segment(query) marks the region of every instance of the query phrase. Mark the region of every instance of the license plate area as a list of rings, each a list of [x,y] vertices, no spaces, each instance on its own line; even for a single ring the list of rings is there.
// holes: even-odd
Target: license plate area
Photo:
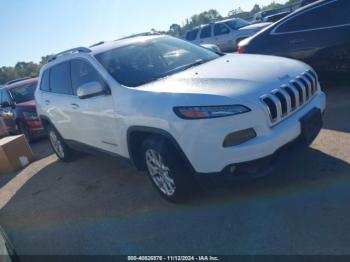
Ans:
[[[316,108],[312,110],[306,115],[302,118],[300,120],[302,132],[301,133],[301,139],[306,143],[310,145],[313,141],[317,136],[322,128],[323,124],[321,110]]]

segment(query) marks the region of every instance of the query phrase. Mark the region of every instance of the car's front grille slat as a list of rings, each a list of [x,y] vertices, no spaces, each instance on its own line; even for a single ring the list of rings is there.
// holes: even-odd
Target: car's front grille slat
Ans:
[[[295,111],[312,99],[315,94],[318,90],[318,78],[316,74],[311,70],[307,70],[288,83],[281,86],[277,89],[272,90],[270,94],[266,94],[260,97],[260,99],[264,104],[269,115],[270,120],[272,125],[276,124],[281,121]]]

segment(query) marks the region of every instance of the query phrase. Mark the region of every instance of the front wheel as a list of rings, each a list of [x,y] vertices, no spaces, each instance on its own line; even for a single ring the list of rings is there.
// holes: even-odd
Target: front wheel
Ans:
[[[142,150],[147,171],[150,178],[153,184],[162,197],[171,202],[178,203],[186,201],[191,195],[193,187],[193,181],[191,172],[186,167],[179,155],[169,144],[166,140],[156,137],[147,139],[143,144]]]
[[[70,162],[72,159],[72,151],[65,143],[63,139],[55,129],[51,127],[48,127],[47,129],[48,135],[50,142],[52,148],[58,157],[58,158],[64,162]]]

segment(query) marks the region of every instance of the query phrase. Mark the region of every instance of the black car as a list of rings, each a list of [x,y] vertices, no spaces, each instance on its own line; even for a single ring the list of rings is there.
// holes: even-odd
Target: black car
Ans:
[[[301,60],[312,66],[317,71],[320,76],[321,80],[332,80],[336,79],[343,80],[350,80],[350,0],[321,0],[301,8],[252,37],[240,42],[238,52],[241,53],[247,53],[273,55],[288,57]]]

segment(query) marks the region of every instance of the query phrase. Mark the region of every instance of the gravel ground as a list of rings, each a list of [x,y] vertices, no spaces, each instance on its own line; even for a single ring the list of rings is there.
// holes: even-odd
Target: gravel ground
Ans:
[[[350,89],[343,87],[329,87],[325,90],[328,95],[328,107],[325,117],[325,127],[317,139],[310,148],[291,153],[287,163],[277,169],[269,176],[255,180],[229,184],[222,187],[212,188],[198,195],[187,204],[179,206],[170,204],[161,199],[143,173],[139,173],[127,163],[114,158],[97,156],[80,156],[75,162],[67,164],[61,163],[51,151],[46,140],[39,141],[32,146],[38,160],[19,173],[0,177],[0,222],[8,234],[19,254],[204,254],[350,254],[350,189]]]

